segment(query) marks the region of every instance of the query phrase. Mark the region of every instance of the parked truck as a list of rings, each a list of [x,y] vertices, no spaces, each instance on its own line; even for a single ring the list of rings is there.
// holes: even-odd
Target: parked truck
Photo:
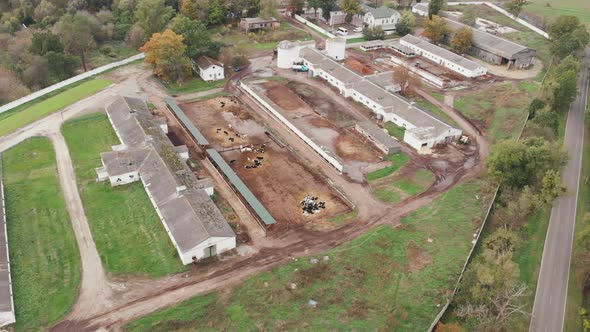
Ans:
[[[292,68],[293,71],[300,72],[308,72],[308,67],[304,65],[293,65]]]

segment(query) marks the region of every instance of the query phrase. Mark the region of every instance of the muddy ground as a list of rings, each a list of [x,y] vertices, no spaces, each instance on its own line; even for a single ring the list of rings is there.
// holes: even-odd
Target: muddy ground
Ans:
[[[254,117],[253,113],[234,98],[226,97],[220,97],[209,100],[180,105],[193,122],[202,132],[254,194],[277,220],[277,224],[269,231],[274,232],[303,225],[316,229],[328,230],[336,227],[329,219],[352,211],[318,173],[310,169],[286,146],[272,139],[265,133],[267,130],[260,120]],[[325,209],[316,214],[304,215],[300,202],[308,195],[318,197],[319,201],[325,202]]]
[[[355,181],[363,182],[363,175],[361,169],[373,163],[381,161],[382,154],[371,144],[355,133],[354,127],[343,127],[344,123],[354,124],[353,118],[347,115],[346,111],[336,106],[324,93],[302,83],[290,83],[286,85],[276,81],[270,81],[251,85],[264,98],[278,107],[278,111],[282,112],[289,120],[293,124],[307,136],[317,144],[323,147],[343,162],[348,176]],[[304,99],[315,101],[307,103]]]

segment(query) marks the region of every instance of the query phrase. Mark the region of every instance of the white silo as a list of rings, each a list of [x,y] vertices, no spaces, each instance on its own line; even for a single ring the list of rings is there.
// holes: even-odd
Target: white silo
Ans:
[[[277,66],[280,68],[291,68],[294,63],[299,59],[299,48],[295,44],[288,40],[284,40],[279,43],[277,49]]]
[[[334,37],[336,38],[331,38],[326,40],[326,51],[327,55],[335,60],[344,60],[345,54],[346,41],[344,38],[338,37]]]

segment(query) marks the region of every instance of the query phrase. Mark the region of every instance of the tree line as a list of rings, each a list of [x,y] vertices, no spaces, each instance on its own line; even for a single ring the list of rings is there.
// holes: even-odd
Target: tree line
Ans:
[[[230,20],[246,16],[273,15],[276,11],[276,3],[271,0],[9,0],[0,2],[0,88],[0,105],[89,69],[89,59],[91,55],[100,54],[107,57],[116,57],[118,44],[136,49],[145,43],[155,33],[161,32],[167,27],[183,37],[184,53],[191,58],[200,55],[216,56],[222,45],[211,40],[210,27],[226,23]]]

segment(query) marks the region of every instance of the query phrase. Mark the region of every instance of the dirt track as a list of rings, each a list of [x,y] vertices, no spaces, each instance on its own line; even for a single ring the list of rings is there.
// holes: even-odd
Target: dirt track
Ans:
[[[375,226],[385,224],[397,226],[401,217],[410,212],[429,204],[440,195],[458,183],[479,174],[482,169],[481,161],[487,154],[487,143],[470,124],[456,120],[481,145],[478,149],[475,145],[465,151],[449,147],[447,152],[456,156],[450,161],[441,155],[421,156],[405,147],[405,152],[412,156],[416,163],[433,171],[436,176],[435,184],[427,191],[395,205],[387,205],[372,198],[366,185],[350,182],[339,174],[310,148],[285,127],[270,116],[249,97],[240,93],[234,81],[230,81],[226,88],[235,93],[265,120],[314,170],[330,179],[358,207],[358,220],[339,229],[327,232],[316,232],[299,227],[293,228],[277,237],[263,238],[258,235],[252,248],[247,252],[214,264],[200,266],[192,272],[153,280],[125,280],[118,289],[113,282],[108,284],[113,295],[110,299],[101,290],[107,284],[101,280],[97,285],[82,284],[81,294],[93,294],[92,303],[79,300],[72,312],[64,321],[54,327],[56,331],[76,331],[106,329],[118,329],[123,323],[162,308],[190,298],[196,295],[228,287],[241,282],[247,278],[297,257],[321,252],[354,239]],[[162,98],[167,95],[149,80],[150,73],[143,71],[132,73],[125,73],[127,86],[112,92],[131,94],[133,90],[141,96],[149,95],[151,101],[163,110]],[[44,134],[48,123],[62,124],[58,114],[54,114],[24,129],[13,135],[0,139],[0,150],[32,135]],[[107,103],[108,94],[91,96],[94,103],[85,105],[94,107]],[[68,113],[66,119],[78,114],[83,110],[79,108],[76,112]],[[217,186],[224,188],[219,179],[215,177]],[[448,112],[452,110],[442,108]]]

